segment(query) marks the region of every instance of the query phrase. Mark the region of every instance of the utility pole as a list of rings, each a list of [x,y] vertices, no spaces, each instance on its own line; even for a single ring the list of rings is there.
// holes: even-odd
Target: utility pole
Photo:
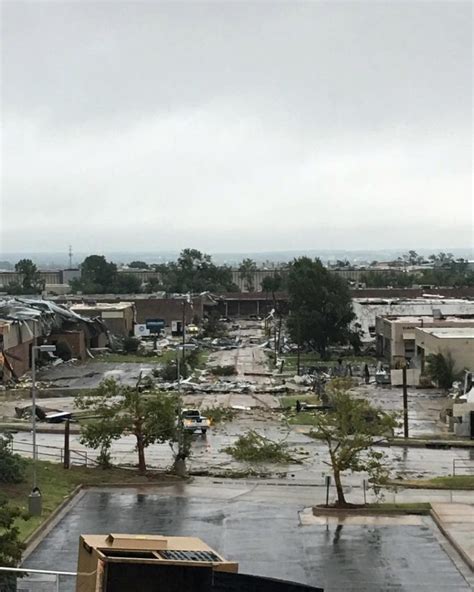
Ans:
[[[32,460],[33,464],[32,471],[32,492],[36,492],[37,486],[37,476],[36,459],[37,455],[36,438],[36,353],[38,349],[36,345],[32,347],[32,385],[31,390],[32,404],[31,408],[32,426]]]
[[[70,469],[70,421],[68,418],[65,423],[64,440],[64,454],[63,465],[64,469]]]
[[[177,368],[177,372],[178,390],[178,394],[180,397],[181,393],[181,385],[180,366],[180,362],[179,353],[177,352],[176,360]]]
[[[408,403],[407,380],[407,368],[405,364],[402,369],[403,383],[403,409],[404,431],[404,438],[409,438],[408,419]]]
[[[69,269],[72,269],[72,258],[73,256],[72,247],[73,246],[69,245],[68,258],[69,256]]]
[[[182,321],[182,358],[183,366],[184,368],[185,360],[185,354],[186,332],[186,300],[183,300]]]
[[[301,340],[301,334],[300,317],[298,312],[297,321],[297,374],[299,377],[300,373],[300,352],[301,348],[300,344]]]
[[[42,496],[37,481],[37,458],[36,435],[36,352],[47,352],[52,353],[56,351],[56,345],[33,345],[31,349],[32,361],[32,385],[31,390],[32,404],[31,408],[32,418],[32,451],[33,455],[32,460],[32,490],[29,496],[28,502],[29,512],[30,515],[41,515],[42,511]]]

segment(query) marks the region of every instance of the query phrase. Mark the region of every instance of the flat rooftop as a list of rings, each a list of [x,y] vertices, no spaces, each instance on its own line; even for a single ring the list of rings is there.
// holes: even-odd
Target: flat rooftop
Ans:
[[[123,310],[131,307],[135,304],[131,302],[123,302],[111,303],[99,302],[95,304],[79,303],[73,304],[69,307],[72,311],[76,312],[85,311],[106,311]]]
[[[390,322],[409,323],[434,323],[432,322],[441,323],[461,323],[472,322],[474,325],[474,312],[473,314],[442,316],[441,318],[437,318],[432,315],[412,316],[395,315],[385,316],[385,315],[378,317]]]
[[[386,298],[376,297],[354,298],[352,300],[361,305],[401,305],[399,304],[407,305],[438,304],[436,305],[451,304],[465,304],[470,303],[474,304],[474,300],[467,298],[453,298],[431,295],[426,297],[406,298],[400,297]]]
[[[429,334],[437,338],[444,339],[474,339],[474,327],[438,327],[436,328],[419,328],[418,330],[424,333]]]

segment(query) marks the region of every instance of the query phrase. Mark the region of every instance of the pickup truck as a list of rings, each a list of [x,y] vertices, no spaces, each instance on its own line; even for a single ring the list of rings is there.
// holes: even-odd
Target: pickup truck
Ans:
[[[193,432],[199,429],[204,436],[206,434],[207,430],[210,426],[210,422],[208,418],[201,416],[199,410],[195,409],[183,409],[181,416],[184,428],[187,431]]]

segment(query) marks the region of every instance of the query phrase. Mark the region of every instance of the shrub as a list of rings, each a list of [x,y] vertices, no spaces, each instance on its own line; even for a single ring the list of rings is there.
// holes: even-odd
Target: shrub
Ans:
[[[176,362],[173,360],[169,361],[163,366],[154,370],[153,373],[154,376],[160,378],[165,381],[176,381],[178,378],[177,366]],[[187,378],[189,375],[189,370],[187,365],[180,364],[180,372],[181,378]]]
[[[191,369],[195,369],[199,363],[200,359],[199,353],[198,349],[194,349],[192,350],[186,351],[186,363]]]
[[[12,453],[9,442],[3,439],[0,439],[0,483],[19,483],[24,480],[25,466],[25,461],[18,456]]]
[[[230,376],[236,374],[236,370],[234,365],[226,365],[224,366],[218,366],[211,368],[212,375],[213,374],[217,376]]]
[[[427,356],[427,373],[438,385],[441,389],[449,390],[457,377],[454,361],[450,355],[446,356],[440,353],[436,354],[431,354]]]
[[[129,353],[136,353],[138,350],[140,344],[140,340],[138,338],[134,337],[125,337],[123,341],[123,346],[124,352]]]

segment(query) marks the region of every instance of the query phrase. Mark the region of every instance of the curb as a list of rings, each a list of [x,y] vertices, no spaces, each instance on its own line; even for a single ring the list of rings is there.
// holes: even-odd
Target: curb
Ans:
[[[76,487],[52,512],[24,541],[26,548],[22,556],[22,564],[27,558],[33,552],[47,534],[51,531],[76,503],[78,503],[86,491],[95,489],[100,490],[107,489],[149,487],[164,487],[181,483],[187,480],[175,479],[167,482],[127,483],[115,483],[102,486],[98,485],[85,485],[81,484]]]
[[[32,432],[31,424],[18,424],[20,425],[12,424],[8,424],[0,424],[0,431],[21,432]],[[36,426],[36,432],[38,433],[57,434],[64,435],[64,424],[53,424],[56,425],[61,425],[61,428],[56,428],[44,426]],[[70,426],[70,433],[75,435],[80,434],[80,429]]]
[[[24,541],[26,548],[22,556],[22,564],[39,544],[42,540],[54,527],[65,514],[69,511],[71,507],[77,503],[84,493],[82,485],[78,485],[53,511]]]
[[[119,489],[145,487],[166,487],[185,482],[192,482],[192,478],[185,478],[183,479],[176,478],[163,482],[111,483],[107,483],[107,485],[78,485],[25,540],[24,541],[26,547],[21,559],[23,563],[36,548],[44,538],[82,497],[86,491],[94,490],[113,489]]]
[[[467,554],[463,548],[457,541],[454,537],[452,537],[448,529],[444,525],[443,521],[439,516],[434,509],[431,509],[430,515],[431,517],[445,537],[461,557],[466,565],[474,572],[474,560]]]
[[[175,485],[183,483],[191,483],[192,479],[185,478],[181,479],[177,479],[164,482],[141,482],[113,483],[101,485],[99,484],[85,485],[81,485],[80,488],[84,491],[94,490],[115,489],[138,488],[142,487],[147,488],[166,487]]]
[[[375,447],[389,448],[393,447],[410,448],[444,449],[459,448],[474,449],[474,440],[428,440],[412,439],[405,440],[402,438],[398,439],[392,439],[385,442],[378,442],[372,445]],[[292,424],[292,427],[298,432],[305,435],[308,435],[312,427],[304,424]]]
[[[312,506],[312,512],[314,516],[333,516],[337,515],[346,517],[351,516],[363,515],[367,516],[397,516],[420,515],[430,515],[430,508],[407,511],[402,508],[398,509],[389,509],[383,510],[383,507],[379,510],[374,508],[337,508]]]

